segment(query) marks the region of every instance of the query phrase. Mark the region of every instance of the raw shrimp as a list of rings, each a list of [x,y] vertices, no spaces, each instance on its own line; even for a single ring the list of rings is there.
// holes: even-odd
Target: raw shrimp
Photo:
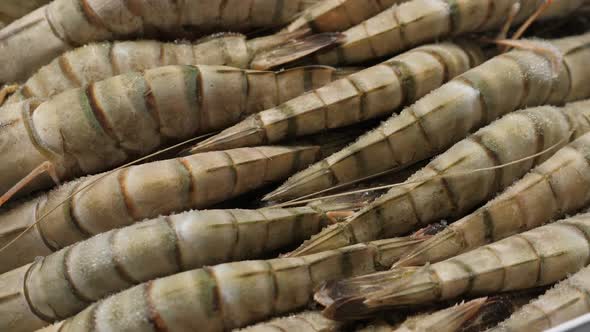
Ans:
[[[315,294],[315,299],[327,307],[323,312],[326,317],[339,320],[345,319],[351,313],[357,315],[369,314],[379,309],[422,304],[451,299],[466,295],[484,295],[507,291],[527,289],[552,284],[580,270],[590,262],[590,214],[583,214],[521,233],[440,262],[419,267],[408,267],[396,268],[392,270],[329,283]]]
[[[424,225],[446,218],[456,219],[463,216],[477,206],[488,201],[497,193],[506,188],[536,165],[544,161],[569,142],[590,131],[590,99],[569,104],[563,108],[544,106],[522,110],[509,114],[487,126],[451,147],[409,178],[406,185],[396,186],[360,211],[343,225],[332,229],[326,229],[290,255],[302,255],[379,238],[402,235]],[[478,169],[486,170],[481,172],[468,173]],[[504,167],[500,165],[515,163]]]
[[[583,35],[550,41],[546,43],[535,41],[520,41],[525,45],[531,46],[532,50],[515,50],[495,57],[483,64],[459,76],[422,98],[399,114],[391,117],[374,130],[361,137],[353,144],[294,176],[278,189],[266,197],[273,200],[297,197],[390,170],[402,168],[440,153],[472,132],[497,118],[520,108],[549,104],[561,104],[590,97],[590,73],[586,70],[590,65],[590,33]],[[291,135],[272,123],[281,124],[278,120],[261,118],[268,126],[261,126],[260,131],[268,137],[268,143]],[[304,127],[308,132],[324,129],[322,120],[313,128],[308,122]],[[305,113],[300,117],[294,116],[289,118],[289,124],[304,120]]]
[[[261,258],[289,245],[300,243],[332,221],[330,215],[333,211],[323,211],[320,205],[286,209],[274,208],[254,210],[219,210],[193,211],[171,216],[162,217],[106,232],[58,251],[31,264],[0,276],[1,293],[6,300],[0,302],[0,311],[11,314],[0,317],[0,330],[29,331],[48,325],[45,321],[49,322],[76,314],[90,304],[106,296],[149,280],[205,266],[246,259]],[[340,203],[340,208],[348,209],[359,205],[361,201]]]
[[[555,218],[576,212],[590,204],[590,138],[590,132],[560,150],[556,154],[533,170],[503,193],[473,213],[456,222],[423,245],[408,253],[397,263],[401,266],[414,265],[421,265],[427,262],[435,262],[523,231],[551,221]]]
[[[402,54],[387,61],[331,83],[323,87],[247,118],[244,121],[195,147],[195,151],[222,149],[226,147],[258,145],[264,142],[276,142],[284,139],[353,124],[369,119],[389,115],[402,105],[410,103],[439,87],[450,79],[480,64],[485,58],[481,48],[474,44],[457,42],[426,45]]]
[[[237,332],[289,332],[339,332],[344,327],[344,323],[328,319],[323,316],[320,311],[306,311],[288,316],[274,319],[264,322],[236,331]]]
[[[461,326],[471,319],[475,317],[484,306],[488,299],[484,297],[461,303],[451,307],[428,314],[418,315],[410,317],[403,322],[399,327],[390,329],[393,332],[417,332],[428,331],[449,332],[461,331]]]
[[[519,10],[512,23],[516,24],[524,21],[536,12],[546,0],[465,0],[459,1],[437,0],[414,0],[393,6],[377,15],[345,31],[345,43],[331,50],[313,55],[313,62],[324,64],[353,64],[392,55],[424,43],[473,32],[480,32],[492,30],[500,27],[505,23],[515,5],[519,6]],[[563,17],[574,14],[587,0],[555,0],[544,10],[538,18],[540,20]]]
[[[537,299],[526,305],[516,312],[510,318],[487,332],[518,332],[516,331],[529,332],[544,331],[552,327],[569,320],[590,312],[590,267],[586,267],[558,284],[553,288]]]
[[[386,9],[394,4],[401,3],[409,0],[325,0],[319,2],[303,11],[298,18],[288,25],[285,31],[292,32],[302,29],[309,28],[316,32],[327,32],[342,31],[360,23]]]
[[[398,327],[392,327],[387,331],[404,332],[408,332],[412,331],[419,332],[427,331],[450,332],[479,332],[497,324],[502,320],[510,316],[513,312],[517,310],[541,293],[542,288],[526,291],[507,293],[494,296],[480,298],[465,302],[461,302],[448,308],[425,314],[421,314],[409,317]]]
[[[121,74],[136,71],[141,71],[167,65],[225,65],[238,68],[260,67],[264,64],[278,65],[284,61],[289,61],[301,55],[335,43],[338,39],[338,35],[334,34],[315,35],[304,39],[292,41],[293,38],[301,37],[302,33],[280,34],[248,40],[244,35],[233,33],[221,33],[202,39],[195,43],[166,43],[155,41],[137,41],[105,42],[86,45],[61,55],[32,75],[6,102],[11,103],[33,97],[49,97],[69,89],[80,87]]]
[[[200,331],[219,331],[246,326],[255,322],[303,308],[311,301],[314,289],[324,282],[348,276],[361,275],[385,268],[400,254],[402,248],[415,240],[397,238],[362,244],[302,257],[228,263],[181,273],[142,284],[94,304],[78,314],[61,323],[48,327],[43,331],[124,331],[131,332],[164,330],[177,331],[192,331],[197,325]]]
[[[0,84],[24,80],[35,71],[65,51],[96,41],[129,39],[137,37],[159,37],[163,35],[174,39],[207,35],[220,30],[240,32],[283,25],[291,21],[297,13],[314,4],[318,0],[213,0],[183,1],[169,0],[130,2],[122,0],[54,0],[49,4],[38,9],[7,26],[0,31]]]
[[[0,252],[0,272],[4,272],[33,261],[36,256],[43,256],[94,235],[131,224],[141,220],[190,209],[204,208],[284,178],[320,157],[320,146],[275,146],[271,147],[247,148],[199,154],[123,168],[106,175],[97,175],[67,183],[50,192],[0,213],[0,247],[9,243],[29,227],[34,227],[17,241]],[[46,216],[42,223],[36,223],[41,216]]]
[[[138,156],[144,156],[164,146],[201,134],[220,129],[237,122],[244,116],[280,103],[328,82],[337,76],[332,68],[319,66],[305,67],[278,72],[244,70],[221,66],[178,66],[159,67],[141,72],[131,72],[93,83],[86,87],[68,90],[44,102],[37,99],[6,105],[0,112],[0,157],[3,161],[0,165],[0,193],[4,193],[26,175],[40,167],[50,165],[59,180],[65,180],[110,169]],[[21,192],[50,188],[55,183],[44,175],[34,179]]]

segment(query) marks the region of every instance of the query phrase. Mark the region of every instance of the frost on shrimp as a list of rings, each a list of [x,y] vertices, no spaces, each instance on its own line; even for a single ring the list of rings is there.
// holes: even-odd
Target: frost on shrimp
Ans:
[[[5,103],[12,103],[33,97],[47,98],[69,89],[82,87],[110,77],[130,72],[146,70],[168,65],[222,65],[239,68],[248,68],[265,69],[279,65],[336,43],[340,40],[340,34],[323,34],[304,37],[306,31],[301,32],[268,36],[249,40],[243,35],[235,33],[219,33],[192,43],[148,41],[150,40],[136,41],[104,42],[86,45],[63,54],[58,57],[29,77],[23,85],[7,99]]]
[[[5,192],[37,167],[49,163],[62,181],[107,170],[140,156],[144,156],[164,146],[219,129],[237,122],[244,116],[278,104],[311,89],[324,85],[338,75],[333,68],[319,66],[297,68],[279,72],[244,70],[221,66],[189,66],[180,65],[159,67],[141,72],[130,72],[93,83],[86,87],[68,90],[45,101],[35,99],[5,106],[0,113],[0,141],[7,143],[0,146],[0,194]],[[39,177],[27,185],[20,193],[49,188],[54,184],[48,177]]]
[[[569,320],[590,312],[590,267],[586,267],[558,284],[554,287],[529,304],[524,306],[510,317],[489,332],[529,332],[544,331]]]
[[[192,211],[150,220],[100,234],[39,259],[25,267],[0,275],[0,283],[3,287],[0,294],[0,312],[11,312],[9,321],[0,319],[0,330],[25,331],[47,325],[42,322],[68,317],[82,310],[92,302],[145,281],[200,267],[233,261],[266,257],[287,246],[299,243],[333,221],[325,207],[333,208],[335,204],[321,204],[286,209],[276,208],[267,208],[255,210],[218,210]],[[346,201],[339,204],[337,208],[348,210],[357,206],[363,201]],[[407,240],[406,246],[418,243],[418,237],[414,242]]]
[[[506,291],[527,289],[552,284],[583,268],[590,260],[590,214],[583,214],[518,234],[443,261],[421,267],[404,267],[329,283],[316,293],[315,299],[326,307],[324,314],[330,318],[340,320],[345,319],[349,313],[368,314],[387,308],[421,304],[456,298],[466,295],[483,295]]]
[[[272,28],[289,23],[296,14],[314,4],[318,0],[236,0],[224,1],[212,0],[190,1],[175,1],[169,0],[136,2],[133,7],[121,0],[112,1],[96,0],[55,0],[14,22],[0,31],[0,40],[2,47],[0,54],[0,83],[6,83],[24,80],[37,69],[46,64],[63,52],[75,47],[98,41],[143,38],[159,38],[166,37],[170,39],[186,38],[191,39],[218,31],[248,32],[253,29]]]
[[[509,186],[516,180],[527,173],[532,167],[548,159],[562,147],[590,130],[590,101],[582,101],[569,104],[562,108],[547,106],[527,109],[509,114],[480,130],[471,136],[459,142],[410,177],[405,184],[396,185],[386,193],[365,207],[337,229],[326,229],[289,255],[302,255],[312,253],[325,248],[332,248],[374,238],[400,235],[443,218],[455,219],[464,215],[480,204],[492,198],[494,194]],[[442,233],[436,239],[443,239]],[[419,266],[427,261],[421,260]],[[450,230],[443,233],[449,234]]]
[[[590,166],[587,161],[590,156],[590,134],[587,133],[561,149],[510,187],[506,191],[471,214],[454,223],[445,230],[405,255],[396,264],[400,266],[417,265],[442,260],[477,247],[538,226],[568,214],[574,213],[590,204]]]
[[[116,228],[127,226],[138,221],[189,209],[204,208],[284,178],[319,158],[321,146],[274,146],[231,150],[192,155],[185,157],[153,162],[121,169],[105,176],[97,175],[68,183],[50,192],[0,213],[0,246],[12,242],[24,229],[32,228],[22,237],[0,252],[0,271],[6,271],[30,262],[37,256],[43,256],[94,235]],[[45,215],[45,219],[38,223],[37,219]]]
[[[512,23],[517,24],[524,21],[534,13],[544,1],[492,0],[494,1],[467,0],[450,3],[444,0],[412,0],[392,7],[350,28],[344,32],[346,42],[336,48],[312,55],[313,62],[329,65],[339,65],[359,63],[395,54],[421,44],[473,32],[480,32],[493,30],[504,25],[515,4],[519,5],[518,13]],[[578,9],[584,5],[585,0],[558,0],[551,3],[540,15],[539,20],[563,17],[574,14]]]
[[[84,331],[89,329],[88,321],[94,321],[95,331],[142,331],[151,329],[154,323],[160,328],[176,331],[190,331],[199,326],[200,331],[219,331],[246,326],[255,322],[305,307],[311,301],[314,289],[324,282],[344,277],[364,274],[387,268],[400,252],[400,243],[411,245],[414,239],[395,238],[357,245],[299,258],[280,258],[263,261],[247,261],[228,263],[181,273],[145,283],[112,296],[91,306],[60,324],[48,328],[44,331]]]

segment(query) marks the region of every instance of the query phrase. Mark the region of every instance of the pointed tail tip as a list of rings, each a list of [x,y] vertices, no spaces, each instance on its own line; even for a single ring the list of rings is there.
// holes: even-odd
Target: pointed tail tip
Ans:
[[[413,256],[411,254],[413,253],[411,252],[407,255],[403,256],[397,260],[397,261],[392,264],[391,269],[392,270],[399,268],[407,267],[416,266],[416,265],[412,263]]]
[[[337,33],[329,32],[310,35],[295,39],[289,42],[259,53],[251,60],[250,67],[257,70],[266,70],[290,63],[304,58],[323,49],[334,47],[343,43],[346,39],[345,35],[341,33]]]
[[[290,187],[283,184],[274,190],[266,194],[262,199],[262,201],[268,202],[279,203],[283,203],[289,200],[298,198],[290,194]]]
[[[235,141],[234,137],[237,134],[231,134],[229,135],[222,132],[207,139],[197,144],[190,149],[191,153],[199,153],[213,151],[225,150],[240,147],[239,145],[231,144]]]
[[[278,188],[263,196],[262,201],[267,202],[273,202],[280,203],[282,202],[281,197],[281,191],[282,191],[281,187],[278,187]]]
[[[208,142],[208,140],[206,140],[195,145],[188,150],[189,155],[190,154],[194,154],[212,151],[215,150],[211,143]]]
[[[325,307],[324,308],[321,313],[327,318],[338,321],[354,320],[358,319],[365,318],[367,314],[367,309],[363,304],[364,298],[359,295],[352,296],[347,294],[350,290],[346,289],[346,283],[343,284],[339,281],[332,281],[324,284],[314,295],[314,300]]]

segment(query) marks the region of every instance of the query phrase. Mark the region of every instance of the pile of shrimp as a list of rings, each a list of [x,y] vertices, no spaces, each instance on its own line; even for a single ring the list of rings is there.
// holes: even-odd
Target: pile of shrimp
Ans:
[[[544,331],[590,312],[590,0],[2,0],[0,10],[0,331],[90,332],[197,331],[299,332],[378,331],[421,332]]]

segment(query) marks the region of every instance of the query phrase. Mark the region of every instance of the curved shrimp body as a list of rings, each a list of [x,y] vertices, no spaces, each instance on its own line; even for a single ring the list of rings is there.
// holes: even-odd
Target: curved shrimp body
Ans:
[[[0,271],[6,271],[32,261],[37,256],[43,256],[94,235],[131,224],[138,221],[189,209],[204,208],[284,178],[319,158],[319,146],[287,147],[270,147],[248,148],[200,154],[124,168],[104,176],[98,175],[68,183],[31,201],[16,206],[0,214],[0,244],[6,244],[23,230],[36,222],[37,218],[47,214],[46,220],[38,224],[21,239],[0,253]],[[91,187],[81,190],[93,183]]]
[[[11,313],[0,318],[0,330],[29,331],[45,326],[49,322],[70,317],[94,302],[108,295],[131,287],[136,284],[157,278],[205,266],[246,259],[259,258],[289,245],[301,242],[329,223],[323,211],[309,207],[291,208],[292,209],[224,210],[192,211],[166,217],[162,217],[106,232],[58,251],[27,266],[0,276],[1,296],[9,300],[0,301],[0,311]]]
[[[284,331],[295,332],[340,332],[345,325],[344,323],[328,319],[323,316],[320,311],[305,311],[288,316],[274,319],[264,322],[243,329],[237,330],[240,332],[280,332]]]
[[[156,41],[134,41],[106,42],[90,44],[65,53],[61,55],[32,75],[22,86],[19,90],[8,98],[6,102],[11,103],[34,97],[46,98],[70,89],[77,88],[114,76],[130,72],[139,71],[170,65],[224,65],[239,68],[248,68],[257,55],[261,55],[264,51],[282,44],[293,38],[293,34],[275,35],[249,40],[244,35],[233,33],[222,33],[205,38],[194,44],[186,43],[167,43]]]
[[[142,284],[94,304],[78,314],[59,324],[49,327],[45,331],[150,331],[162,330],[179,331],[193,331],[195,326],[199,326],[199,331],[221,331],[246,326],[255,322],[302,308],[311,302],[314,289],[326,281],[345,277],[370,273],[383,268],[398,254],[398,239],[393,239],[392,251],[386,248],[392,244],[385,241],[357,245],[298,258],[282,258],[259,261],[247,261],[228,263],[181,273]]]
[[[485,202],[523,176],[534,166],[544,161],[569,142],[590,131],[590,101],[573,102],[562,108],[546,106],[527,109],[508,114],[451,147],[409,178],[406,185],[394,187],[353,216],[350,221],[336,229],[326,229],[290,254],[298,256],[366,240],[405,234],[415,229],[442,219],[461,217],[480,204]],[[469,173],[480,168],[486,171]],[[504,168],[500,165],[514,163]],[[523,159],[538,154],[535,158]]]
[[[127,73],[94,83],[84,88],[70,89],[44,102],[28,101],[6,105],[0,113],[0,156],[6,162],[0,163],[0,193],[5,192],[33,169],[45,162],[49,162],[55,167],[58,178],[65,180],[110,169],[138,156],[143,156],[171,143],[222,128],[237,122],[244,116],[267,108],[331,81],[336,74],[332,68],[319,66],[299,68],[278,72],[244,70],[220,66],[178,66],[159,67],[141,72]],[[24,192],[51,187],[53,183],[48,177],[40,177],[25,188]]]
[[[304,95],[297,97],[282,104],[249,117],[240,123],[203,142],[195,147],[195,151],[224,149],[231,147],[259,145],[265,142],[273,142],[353,124],[373,118],[389,115],[404,104],[409,104],[445,83],[450,79],[478,65],[485,59],[479,46],[473,44],[455,43],[442,43],[419,47],[380,64],[350,75]]]
[[[290,22],[295,15],[316,2],[312,0],[226,0],[180,1],[170,0],[129,3],[121,0],[110,1],[98,0],[56,0],[18,20],[0,31],[0,82],[10,82],[23,80],[35,71],[65,51],[75,47],[98,41],[124,39],[135,37],[156,37],[165,35],[176,38],[201,36],[221,29],[227,31],[246,31],[259,28],[275,27]]]
[[[560,150],[549,159],[537,167],[503,193],[473,213],[452,224],[446,229],[405,255],[397,264],[402,265],[421,265],[427,262],[435,262],[469,250],[543,224],[563,215],[574,213],[590,204],[590,165],[587,161],[590,157],[590,134],[586,134]]]
[[[401,51],[409,49],[414,46],[451,36],[455,36],[471,32],[486,31],[502,26],[515,4],[519,4],[520,8],[513,22],[518,23],[523,21],[527,18],[542,4],[544,0],[528,0],[524,1],[510,0],[468,0],[458,1],[436,0],[413,0],[399,5],[395,5],[375,16],[351,28],[344,32],[346,42],[334,49],[313,55],[314,62],[324,64],[353,64],[392,55]],[[561,0],[553,2],[541,15],[540,19],[552,18],[570,15],[583,5],[585,0]]]
[[[558,284],[553,288],[529,304],[524,306],[509,318],[500,324],[494,329],[489,330],[489,332],[529,332],[544,331],[554,326],[590,312],[590,267],[586,267]]]
[[[327,0],[319,2],[300,13],[299,17],[286,27],[284,31],[291,32],[306,28],[316,32],[326,32],[343,31],[362,22],[386,9],[394,4],[404,2],[409,0]]]
[[[408,305],[431,303],[435,301],[457,298],[466,295],[482,295],[514,290],[528,289],[554,283],[581,269],[590,262],[590,214],[585,214],[534,229],[473,250],[446,260],[422,267],[398,268],[388,271],[334,282],[327,285],[315,295],[316,300],[328,307],[323,312],[329,318],[344,319],[347,312],[369,313],[385,307],[391,308]]]
[[[590,75],[583,69],[590,66],[590,33],[579,36],[556,40],[548,44],[531,42],[532,50],[515,50],[495,57],[481,65],[457,77],[420,99],[397,115],[391,117],[374,130],[360,137],[358,141],[294,176],[278,189],[265,198],[273,200],[282,200],[302,196],[384,172],[406,167],[443,151],[472,132],[497,118],[520,108],[548,104],[561,104],[590,97]],[[553,53],[553,45],[559,49],[562,56]]]

